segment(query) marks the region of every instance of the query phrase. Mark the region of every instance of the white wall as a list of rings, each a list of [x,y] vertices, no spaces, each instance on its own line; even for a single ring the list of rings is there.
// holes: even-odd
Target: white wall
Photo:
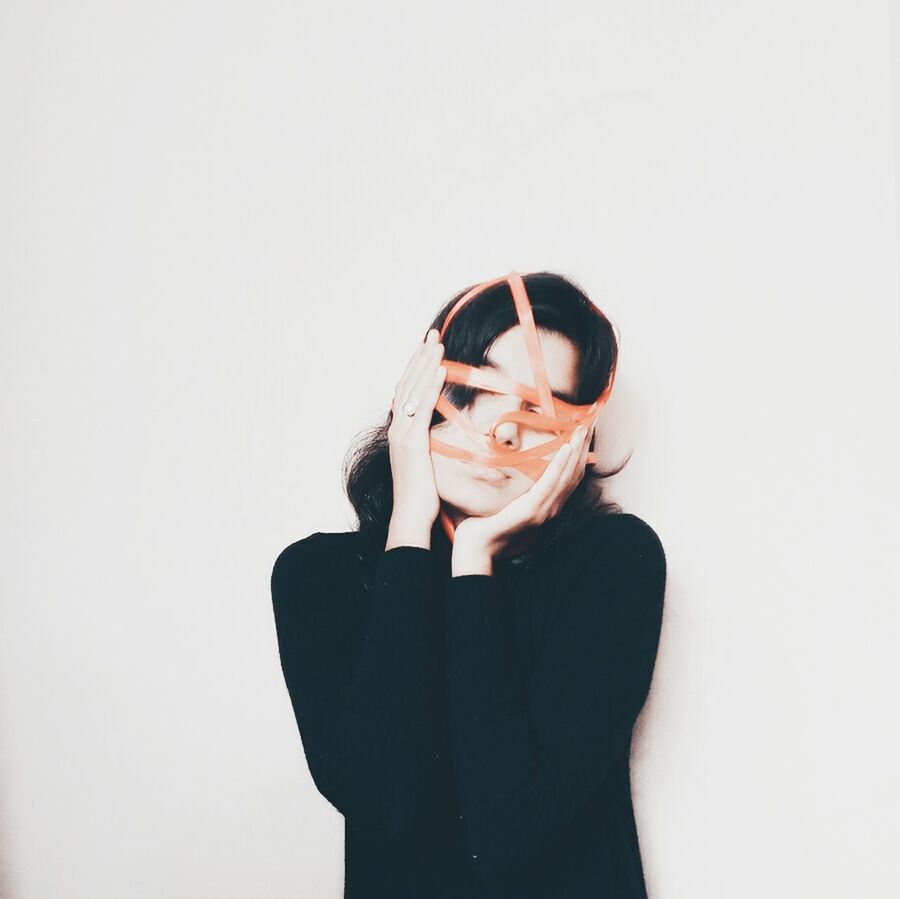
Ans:
[[[635,450],[612,495],[657,528],[669,555],[667,616],[652,698],[639,723],[633,762],[635,801],[651,899],[885,896],[896,883],[897,734],[898,558],[898,197],[889,3],[798,0],[719,2],[391,3],[7,2],[0,6],[0,272],[4,433],[0,653],[0,854],[8,899],[339,897],[342,871],[342,819],[316,792],[307,772],[277,660],[268,578],[279,549],[314,530],[348,530],[353,518],[341,491],[340,464],[353,433],[383,416],[402,367],[437,307],[462,286],[507,272],[547,268],[573,275],[616,323],[623,341],[616,389],[601,421],[611,461]]]

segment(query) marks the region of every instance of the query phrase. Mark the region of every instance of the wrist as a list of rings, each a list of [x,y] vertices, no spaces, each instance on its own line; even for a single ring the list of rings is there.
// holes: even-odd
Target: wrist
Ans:
[[[416,517],[395,512],[392,516],[389,525],[385,551],[398,546],[415,546],[427,549],[431,549],[431,525],[422,521],[421,516]]]
[[[461,540],[457,537],[454,541],[451,559],[451,576],[455,577],[472,574],[493,575],[493,555],[488,547],[473,541]]]
[[[493,576],[493,570],[492,557],[487,554],[459,554],[454,549],[451,562],[451,577],[456,577],[468,575],[480,575]]]

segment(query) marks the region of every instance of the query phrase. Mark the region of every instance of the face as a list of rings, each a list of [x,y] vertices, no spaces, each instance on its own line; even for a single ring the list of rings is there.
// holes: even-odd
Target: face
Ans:
[[[476,463],[432,453],[436,488],[455,526],[466,517],[491,515],[528,490],[535,482],[516,467],[486,469]],[[554,394],[565,399],[573,399],[577,386],[578,350],[566,337],[537,328],[549,384]],[[534,379],[521,325],[515,325],[496,339],[486,355],[488,366],[519,382],[535,388]],[[478,391],[471,406],[464,412],[481,433],[487,434],[497,418],[504,413],[534,408],[520,396]],[[513,421],[504,421],[495,429],[496,440],[512,450],[524,450],[548,441],[555,435],[550,431],[534,429]],[[441,441],[475,452],[482,451],[455,422],[442,421],[431,429]],[[500,479],[490,479],[490,472],[500,472],[507,476]]]

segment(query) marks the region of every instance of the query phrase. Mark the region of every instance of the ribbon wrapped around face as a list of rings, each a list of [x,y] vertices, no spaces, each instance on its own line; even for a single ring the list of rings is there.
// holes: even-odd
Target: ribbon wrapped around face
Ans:
[[[593,403],[586,405],[572,405],[553,395],[548,381],[540,343],[530,303],[522,276],[514,272],[476,285],[459,298],[445,318],[440,333],[441,341],[454,316],[464,304],[488,288],[505,280],[509,283],[525,342],[536,387],[532,387],[515,381],[494,370],[478,368],[446,359],[441,363],[447,370],[445,381],[501,394],[517,395],[541,407],[542,413],[531,411],[514,411],[499,415],[487,435],[481,433],[473,424],[470,418],[441,395],[435,405],[436,411],[465,430],[484,452],[474,452],[441,442],[432,435],[430,439],[431,451],[450,457],[477,462],[489,467],[516,467],[536,482],[549,463],[548,457],[570,439],[575,429],[583,423],[591,434],[601,408],[607,403],[615,378],[615,364],[612,369],[608,385]],[[546,430],[557,435],[540,444],[525,450],[513,450],[503,445],[494,435],[496,427],[505,421],[516,421],[532,429]],[[587,457],[588,464],[596,463],[596,455],[592,451]]]

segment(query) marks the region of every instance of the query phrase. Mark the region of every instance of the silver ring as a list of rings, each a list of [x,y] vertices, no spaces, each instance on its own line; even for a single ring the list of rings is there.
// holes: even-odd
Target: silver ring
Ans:
[[[411,417],[415,415],[417,410],[417,404],[411,401],[404,404],[403,411],[406,415]]]

